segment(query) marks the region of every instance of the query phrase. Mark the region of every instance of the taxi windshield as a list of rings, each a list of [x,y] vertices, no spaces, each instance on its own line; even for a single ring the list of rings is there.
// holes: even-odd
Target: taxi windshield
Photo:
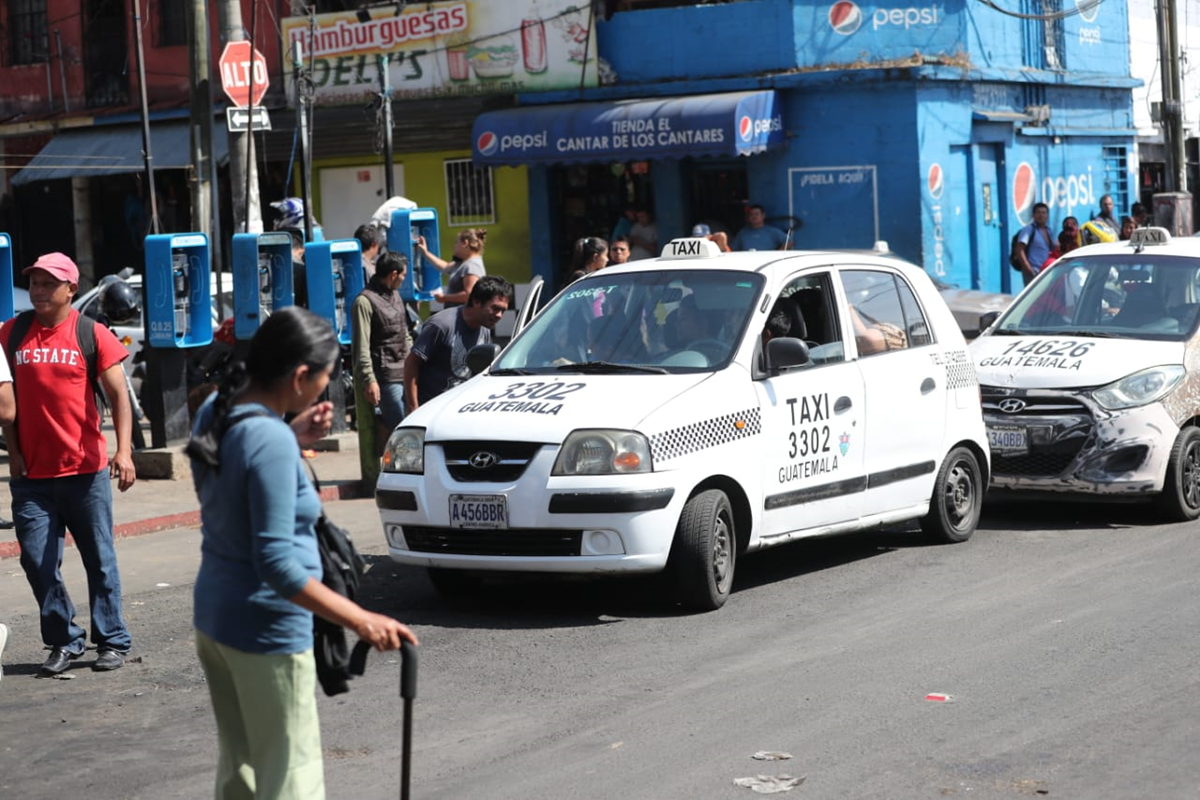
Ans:
[[[759,274],[709,269],[675,269],[617,274],[602,270],[570,284],[518,335],[491,368],[493,374],[507,370],[538,373],[566,372],[663,373],[709,371],[721,368],[732,359],[762,291],[765,279]]]
[[[1195,329],[1200,308],[1200,260],[1156,255],[1148,250],[1143,252],[1117,256],[1111,255],[1062,259],[1049,267],[1003,317],[993,331],[994,335],[1048,334],[1182,341]]]

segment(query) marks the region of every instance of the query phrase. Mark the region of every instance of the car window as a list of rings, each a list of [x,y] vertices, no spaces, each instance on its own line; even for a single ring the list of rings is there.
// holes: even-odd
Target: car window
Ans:
[[[1064,259],[1049,267],[1001,320],[996,329],[999,334],[1062,334],[1170,340],[1182,340],[1196,327],[1200,309],[1200,266],[1192,259],[1142,253],[1118,256],[1111,255]]]
[[[677,270],[607,275],[604,270],[574,282],[551,301],[513,341],[493,366],[493,371],[509,369],[539,372],[570,371],[573,366],[597,362],[622,367],[654,367],[655,371],[682,372],[717,369],[731,360],[744,335],[766,279],[758,274],[711,269]]]
[[[845,353],[831,275],[827,272],[805,274],[790,281],[781,291],[768,320],[768,330],[773,327],[772,317],[778,312],[782,312],[786,318],[787,335],[804,340],[809,345],[811,364],[816,365],[845,361]]]
[[[859,356],[871,356],[930,343],[928,325],[911,295],[911,289],[890,272],[863,269],[857,270],[841,270],[841,277],[848,304],[847,312],[853,328]],[[901,284],[909,294],[912,303],[911,322],[906,312],[900,289]]]

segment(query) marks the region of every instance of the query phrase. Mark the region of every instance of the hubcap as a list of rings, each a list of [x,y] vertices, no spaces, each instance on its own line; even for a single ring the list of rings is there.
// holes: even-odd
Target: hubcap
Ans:
[[[719,515],[716,520],[713,533],[712,567],[715,581],[718,586],[722,587],[730,571],[731,559],[731,540],[728,522],[723,515]]]
[[[1182,461],[1180,473],[1180,480],[1183,497],[1187,505],[1192,508],[1200,507],[1200,442],[1192,442],[1185,452]]]
[[[948,515],[952,523],[956,528],[960,528],[969,518],[973,511],[975,500],[975,488],[970,469],[963,462],[958,462],[949,473],[947,482],[945,499]]]

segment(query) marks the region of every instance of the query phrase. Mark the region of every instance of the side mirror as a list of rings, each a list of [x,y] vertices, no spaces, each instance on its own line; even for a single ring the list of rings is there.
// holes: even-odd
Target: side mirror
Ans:
[[[767,372],[772,374],[791,367],[802,366],[810,363],[811,359],[809,349],[806,343],[800,339],[789,337],[773,338],[767,342],[765,356],[765,367]]]
[[[467,352],[466,363],[472,375],[477,375],[489,367],[501,351],[501,347],[493,343],[475,345]]]
[[[1000,315],[1000,311],[990,311],[981,315],[979,319],[979,326],[978,333],[981,333],[994,324]]]

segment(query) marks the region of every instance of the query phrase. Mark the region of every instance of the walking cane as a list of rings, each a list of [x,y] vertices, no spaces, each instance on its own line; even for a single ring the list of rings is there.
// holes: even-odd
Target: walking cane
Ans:
[[[401,782],[401,800],[409,800],[410,794],[412,723],[412,703],[416,696],[417,674],[417,648],[408,641],[402,641],[400,650],[402,661],[400,680],[400,695],[403,700],[403,728]]]

